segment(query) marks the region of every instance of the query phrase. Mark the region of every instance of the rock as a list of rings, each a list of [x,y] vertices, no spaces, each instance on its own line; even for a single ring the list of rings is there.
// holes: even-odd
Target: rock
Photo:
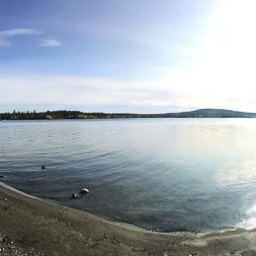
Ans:
[[[84,195],[90,192],[89,191],[87,188],[82,188],[84,189],[81,189],[79,193],[82,195]]]
[[[85,188],[84,188],[82,189],[81,189],[79,193],[76,193],[72,194],[72,198],[75,199],[77,199],[84,196],[88,193],[89,193],[89,190]]]
[[[73,194],[72,195],[73,200],[74,199],[78,199],[80,197],[79,194],[75,193]]]
[[[0,178],[4,178],[4,176],[2,175],[0,175]]]

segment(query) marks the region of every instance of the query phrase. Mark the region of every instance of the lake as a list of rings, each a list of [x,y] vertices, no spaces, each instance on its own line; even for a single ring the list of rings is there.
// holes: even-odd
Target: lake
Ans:
[[[86,120],[18,121],[0,121],[0,174],[5,176],[3,181],[12,186],[29,194],[75,208],[81,209],[109,219],[128,223],[151,230],[204,232],[238,227],[251,228],[256,227],[256,119],[160,119],[132,119]],[[85,187],[91,191],[83,198],[71,199],[71,195]],[[42,169],[43,164],[46,168]]]

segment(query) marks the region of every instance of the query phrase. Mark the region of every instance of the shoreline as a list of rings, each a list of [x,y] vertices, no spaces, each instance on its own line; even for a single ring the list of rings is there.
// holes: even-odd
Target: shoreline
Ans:
[[[246,256],[252,255],[256,256],[256,234],[255,230],[251,230],[235,229],[209,233],[201,233],[197,234],[186,232],[163,233],[150,231],[128,224],[110,221],[83,211],[55,204],[33,196],[28,195],[15,189],[4,183],[0,182],[0,255],[74,255],[107,255],[112,256],[116,255],[120,256],[129,255],[148,255],[175,256],[182,255],[186,256],[193,255],[199,256],[204,255],[241,255]],[[16,251],[21,254],[12,254],[12,246]],[[4,246],[8,243],[7,247]]]

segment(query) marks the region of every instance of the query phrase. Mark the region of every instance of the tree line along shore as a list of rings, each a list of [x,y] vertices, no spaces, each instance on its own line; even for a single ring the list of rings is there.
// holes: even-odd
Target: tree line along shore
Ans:
[[[56,110],[58,111],[35,112],[37,111],[29,112],[30,111],[24,112],[19,112],[14,111],[11,113],[1,113],[0,116],[0,120],[47,120],[66,119],[97,119],[118,118],[131,118],[138,117],[138,115],[130,114],[117,114],[99,113],[101,112],[89,113],[91,112],[86,113],[79,111],[78,111]]]
[[[14,111],[11,113],[8,112],[4,113],[0,113],[0,120],[45,120],[68,119],[102,119],[125,118],[256,118],[256,113],[235,111],[222,109],[199,109],[194,111],[174,113],[152,114],[147,114],[125,113],[114,113],[92,112],[71,111],[63,110],[40,112],[35,111],[31,112],[27,111],[27,112]]]

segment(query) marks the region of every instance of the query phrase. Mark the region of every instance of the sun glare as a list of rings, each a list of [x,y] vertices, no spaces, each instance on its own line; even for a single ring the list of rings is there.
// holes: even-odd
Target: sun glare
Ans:
[[[250,104],[254,101],[253,97],[256,93],[256,79],[254,69],[256,57],[256,35],[254,27],[256,23],[256,18],[254,11],[256,8],[256,1],[248,0],[246,1],[231,0],[227,1],[222,1],[210,19],[209,30],[205,36],[201,46],[201,52],[192,66],[187,70],[186,75],[180,76],[177,83],[182,90],[196,92],[197,100],[201,101],[203,106],[208,101],[216,105],[217,102],[224,106],[226,98],[236,102],[236,108],[238,108],[250,111]]]

